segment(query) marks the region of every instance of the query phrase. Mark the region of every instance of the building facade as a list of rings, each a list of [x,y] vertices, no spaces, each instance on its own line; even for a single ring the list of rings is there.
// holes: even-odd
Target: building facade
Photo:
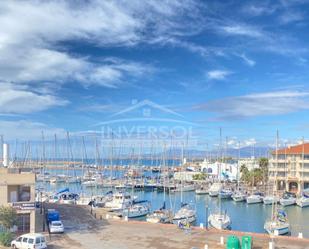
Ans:
[[[20,172],[20,169],[16,168],[0,168],[0,206],[10,206],[16,209],[18,217],[17,226],[17,232],[22,233],[35,232],[35,174],[26,172]]]
[[[277,183],[277,190],[283,190],[296,193],[300,193],[304,189],[309,188],[309,143],[304,143],[304,144],[288,147],[281,149],[272,152],[271,157],[269,163],[269,180],[274,182],[276,179]]]

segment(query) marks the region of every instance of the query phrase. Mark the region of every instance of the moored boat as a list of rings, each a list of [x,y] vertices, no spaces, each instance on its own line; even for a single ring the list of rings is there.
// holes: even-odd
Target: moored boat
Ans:
[[[287,192],[283,194],[282,198],[280,198],[279,203],[280,201],[280,205],[285,206],[295,205],[296,203],[296,195],[293,193]]]
[[[279,202],[279,198],[276,196],[270,195],[268,195],[263,198],[263,203],[266,205],[270,205],[274,203],[278,203]]]
[[[233,193],[232,197],[233,201],[238,202],[246,201],[246,196],[247,198],[246,194],[243,193],[239,191],[236,191],[238,192]]]
[[[211,214],[208,218],[208,222],[209,226],[210,226],[217,229],[221,230],[225,230],[230,228],[231,222],[230,218],[225,212],[224,214],[220,213],[214,213],[216,214]]]
[[[261,203],[263,200],[263,195],[261,193],[257,192],[258,193],[255,193],[251,195],[249,195],[246,199],[247,204],[252,204]]]
[[[305,207],[309,206],[309,189],[307,189],[303,191],[302,195],[298,198],[297,197],[296,204],[301,207]]]
[[[196,210],[192,208],[189,204],[183,204],[179,211],[177,212],[176,213],[173,219],[173,223],[176,224],[180,223],[178,222],[183,222],[192,223],[196,221]]]

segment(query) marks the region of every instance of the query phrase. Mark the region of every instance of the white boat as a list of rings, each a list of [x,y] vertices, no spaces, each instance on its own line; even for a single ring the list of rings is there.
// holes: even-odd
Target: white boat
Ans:
[[[83,197],[79,197],[76,201],[76,204],[79,205],[87,206],[88,205],[92,202],[92,198],[88,196],[81,196]]]
[[[51,184],[53,184],[57,183],[57,177],[51,177],[49,180]]]
[[[280,199],[279,201],[280,205],[284,206],[288,206],[296,204],[296,195],[292,193],[287,193],[289,192],[285,193],[284,194]]]
[[[254,193],[256,194],[249,195],[246,200],[247,204],[254,204],[263,202],[263,196],[259,193]]]
[[[172,214],[171,210],[165,209],[160,209],[162,210],[157,210],[152,213],[148,215],[147,216],[146,221],[152,223],[171,223],[173,218],[173,214]]]
[[[263,203],[266,205],[273,205],[271,204],[277,203],[279,202],[279,198],[276,196],[270,195],[268,195],[263,198]]]
[[[97,183],[96,179],[90,179],[81,183],[83,184],[81,185],[88,187],[93,187],[97,185]]]
[[[307,189],[303,191],[302,195],[298,198],[297,197],[296,204],[301,207],[305,207],[309,206],[309,189]]]
[[[81,178],[79,177],[67,177],[66,180],[67,183],[80,183],[81,182]]]
[[[182,186],[176,186],[176,188],[171,190],[171,192],[182,192],[180,191],[185,192],[195,191],[195,186],[193,185],[183,185],[185,186],[180,187]]]
[[[232,197],[233,201],[238,202],[246,201],[246,196],[247,198],[246,194],[243,193],[239,191],[238,191],[236,192],[232,195]]]
[[[106,202],[105,205],[106,208],[109,208],[113,211],[117,211],[122,210],[129,207],[133,203],[133,199],[130,194],[119,192],[120,193],[115,193],[112,198],[112,200]]]
[[[195,190],[196,195],[202,195],[209,194],[209,193],[208,189],[202,187]]]
[[[232,197],[233,193],[231,190],[227,189],[222,189],[219,193],[219,198],[224,199],[230,199]]]
[[[150,207],[149,202],[145,201],[146,202],[142,202],[134,203],[126,208],[122,210],[122,215],[123,217],[134,218],[140,217],[148,215],[150,211]]]
[[[213,197],[217,197],[222,188],[221,183],[213,183],[209,189],[209,196]]]
[[[175,224],[179,224],[181,222],[192,223],[196,221],[196,210],[192,208],[189,204],[183,204],[179,211],[177,212],[176,213],[173,219],[173,223]]]
[[[286,234],[290,232],[290,227],[289,223],[287,219],[287,216],[285,212],[281,210],[278,210],[276,215],[272,220],[268,221],[266,221],[264,225],[264,229],[270,234],[275,235],[282,235]]]
[[[211,214],[208,218],[208,222],[209,226],[210,226],[217,229],[221,230],[225,230],[230,228],[231,222],[230,217],[225,213],[226,214],[218,213],[214,213],[216,214]]]

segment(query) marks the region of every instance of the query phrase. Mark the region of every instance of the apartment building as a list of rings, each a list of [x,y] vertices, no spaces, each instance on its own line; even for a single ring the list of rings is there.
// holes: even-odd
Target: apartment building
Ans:
[[[270,161],[269,162],[269,177],[271,181],[275,181],[277,178],[277,190],[284,190],[292,192],[299,193],[304,189],[309,188],[309,143],[304,143],[304,144],[288,147],[281,149],[272,152]]]
[[[12,206],[17,212],[18,216],[18,220],[17,231],[20,233],[35,232],[35,174],[27,172],[20,172],[20,169],[16,168],[0,168],[0,205],[8,206]]]

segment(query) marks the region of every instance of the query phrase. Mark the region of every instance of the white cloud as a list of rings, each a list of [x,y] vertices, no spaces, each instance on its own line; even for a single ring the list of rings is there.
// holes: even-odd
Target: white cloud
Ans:
[[[275,92],[267,92],[263,93],[251,94],[246,95],[215,100],[202,105],[196,107],[195,109],[204,110],[211,112],[217,113],[220,119],[236,119],[250,117],[270,115],[278,115],[290,113],[309,109],[309,92],[291,91],[277,91]]]
[[[303,14],[301,12],[293,11],[289,9],[281,15],[280,14],[279,19],[280,23],[284,24],[288,24],[293,22],[302,21],[304,18]]]
[[[4,134],[5,136],[4,135],[5,140],[12,140],[17,138],[21,140],[30,140],[32,141],[36,139],[41,139],[41,134],[43,130],[45,137],[51,137],[55,134],[60,134],[64,136],[65,132],[64,130],[60,128],[50,127],[44,123],[28,121],[29,120],[16,120],[14,121],[0,120],[0,134]]]
[[[16,114],[23,114],[35,112],[42,111],[54,106],[62,106],[68,104],[68,101],[63,100],[56,97],[52,95],[42,95],[32,92],[25,87],[17,87],[11,84],[0,83],[0,113],[9,114],[13,113]]]
[[[208,70],[207,75],[209,79],[218,80],[222,80],[226,78],[226,76],[230,75],[231,73],[230,71],[222,70],[211,70],[213,71],[209,71]]]
[[[221,29],[224,33],[228,35],[245,36],[255,38],[260,38],[264,36],[264,34],[260,30],[255,27],[250,26],[242,24],[236,24],[234,25],[229,25],[221,27]]]
[[[253,60],[249,58],[244,54],[239,54],[238,56],[243,59],[246,64],[250,66],[255,66],[256,62]]]
[[[196,23],[199,18],[197,4],[192,0],[152,1],[107,1],[69,2],[53,1],[0,1],[0,55],[0,82],[9,82],[13,85],[26,85],[31,91],[12,90],[15,94],[13,111],[17,110],[20,113],[28,113],[32,108],[26,106],[23,112],[22,107],[24,98],[45,102],[41,107],[33,107],[32,111],[39,111],[58,104],[58,99],[54,96],[65,82],[79,82],[85,86],[96,85],[107,87],[117,87],[126,82],[130,82],[131,78],[139,78],[154,71],[152,66],[132,61],[118,60],[100,60],[71,53],[63,46],[63,42],[78,41],[82,40],[86,44],[91,44],[102,47],[113,47],[124,46],[129,47],[142,43],[159,43],[174,37],[185,36],[199,32],[200,28]]]

